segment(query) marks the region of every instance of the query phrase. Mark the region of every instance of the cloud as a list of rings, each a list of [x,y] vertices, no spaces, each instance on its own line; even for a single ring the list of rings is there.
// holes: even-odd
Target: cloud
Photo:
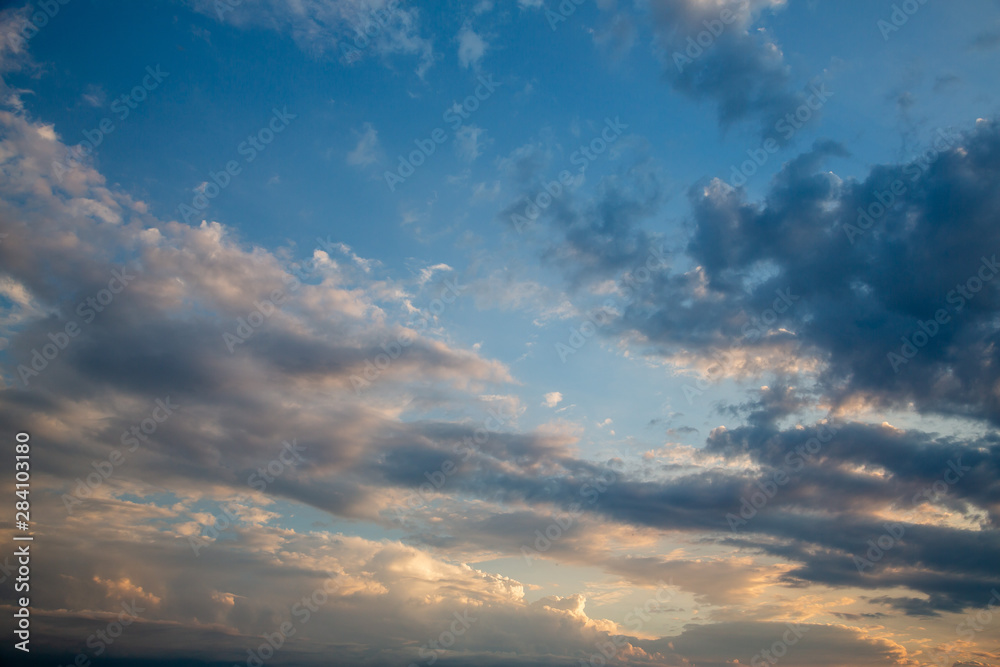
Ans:
[[[472,162],[482,154],[483,147],[488,143],[485,129],[474,125],[462,125],[455,133],[455,148],[460,158],[468,162]]]
[[[491,186],[484,182],[480,182],[475,184],[472,195],[473,199],[478,200],[494,201],[500,193],[501,189],[501,185],[499,181],[494,181]]]
[[[764,312],[778,289],[788,287],[797,296],[781,327],[794,333],[794,349],[806,368],[818,359],[820,390],[837,406],[861,400],[885,407],[913,404],[921,411],[1000,420],[1000,412],[988,388],[994,382],[992,364],[982,364],[994,354],[989,322],[1000,304],[989,278],[993,249],[1000,249],[1000,242],[988,220],[997,203],[995,193],[986,185],[1000,162],[1000,133],[995,122],[985,120],[963,138],[938,136],[926,153],[909,162],[875,167],[863,181],[843,181],[831,173],[818,173],[820,163],[844,150],[826,143],[788,163],[778,176],[763,207],[744,202],[743,193],[716,182],[691,191],[697,226],[688,250],[704,271],[709,292],[727,296],[725,311],[745,314],[730,327],[715,327],[714,332],[735,341],[748,317]],[[656,341],[683,340],[688,345],[700,343],[683,330],[692,330],[692,318],[708,314],[653,307],[654,311],[629,313],[628,321]],[[773,267],[773,275],[748,293],[738,288],[739,279],[763,264]],[[891,206],[880,215],[878,198],[890,187],[898,189]],[[915,276],[907,290],[898,290],[899,275]],[[916,336],[920,353],[911,354],[904,341]],[[937,313],[944,323],[920,327]]]
[[[803,667],[849,664],[859,667],[907,663],[907,650],[891,640],[870,638],[856,628],[788,623],[731,623],[687,626],[682,635],[670,641],[671,647],[694,663],[704,667],[720,667],[733,664],[733,659],[749,665],[755,656],[758,661],[768,661],[761,651],[769,651],[768,655],[775,657],[787,655],[785,659]]]
[[[381,150],[377,131],[371,123],[365,123],[361,132],[357,133],[359,137],[358,143],[354,149],[347,154],[347,162],[352,165],[359,166],[366,166],[378,162],[380,158]]]
[[[14,215],[6,203],[0,212],[3,230],[8,235],[0,250],[13,304],[3,334],[9,338],[5,396],[60,394],[68,404],[96,406],[129,394],[128,410],[141,411],[166,394],[187,405],[215,405],[223,422],[248,420],[257,424],[252,441],[236,442],[221,434],[203,442],[204,451],[177,443],[177,468],[162,464],[160,477],[184,488],[189,471],[182,460],[217,461],[214,453],[245,460],[267,457],[272,442],[280,442],[276,413],[265,407],[272,392],[311,392],[322,386],[339,389],[347,403],[327,405],[328,415],[345,409],[362,433],[387,417],[377,409],[352,409],[352,377],[364,377],[367,362],[383,352],[376,341],[393,340],[405,331],[413,340],[405,353],[377,375],[386,389],[434,376],[458,387],[508,381],[511,377],[502,365],[433,339],[429,328],[415,329],[404,321],[407,299],[444,289],[437,280],[398,286],[375,274],[378,266],[337,243],[312,252],[310,274],[303,283],[272,253],[244,248],[230,230],[214,222],[193,227],[151,219],[140,204],[105,188],[101,177],[83,165],[72,167],[57,190],[51,164],[66,150],[25,119],[4,113],[0,118],[7,131],[3,144],[8,164],[20,164],[18,179],[7,180],[0,193],[7,202],[24,188],[50,184],[35,213]],[[82,328],[79,337],[37,375],[18,370],[31,368],[32,350],[44,344],[53,328],[63,330],[70,319]],[[135,276],[114,302],[88,322],[81,322],[76,304],[100,291],[123,265]],[[283,294],[282,304],[265,308],[268,321],[229,352],[222,334],[230,332],[276,290]],[[259,393],[247,385],[242,399],[223,387],[233,380],[268,376]],[[179,421],[163,426],[161,455],[170,455],[172,433],[181,438],[188,427]],[[321,466],[344,464],[351,456],[326,448],[315,462]],[[315,487],[306,493],[313,502],[349,506]],[[62,263],[59,271],[37,270],[41,255]],[[97,442],[80,444],[77,455],[97,454],[103,447]],[[108,428],[128,427],[132,412],[107,421]],[[320,423],[297,419],[304,430],[321,429]],[[199,317],[185,316],[187,306],[199,303]],[[65,243],[68,238],[89,239],[79,243]],[[343,421],[343,433],[354,430]],[[199,407],[191,415],[197,424]]]
[[[457,422],[403,422],[380,398],[404,387],[409,380],[443,382],[426,401],[442,405],[512,379],[503,366],[411,331],[412,344],[384,372],[370,395],[355,397],[349,377],[365,373],[365,360],[383,353],[373,341],[390,339],[401,330],[387,314],[414,290],[440,290],[431,275],[414,284],[387,289],[388,280],[356,267],[348,247],[329,243],[313,252],[309,278],[298,285],[275,253],[244,246],[228,228],[210,221],[195,227],[153,219],[141,204],[105,187],[99,173],[76,164],[58,188],[51,164],[66,148],[23,117],[2,114],[4,167],[18,166],[17,177],[0,184],[0,225],[8,236],[1,246],[3,273],[25,293],[17,304],[36,304],[24,319],[8,322],[10,370],[77,314],[74,304],[99,291],[124,262],[136,275],[26,387],[15,370],[0,393],[0,424],[25,419],[39,426],[32,435],[47,442],[34,461],[51,472],[37,507],[53,519],[38,526],[53,539],[55,560],[34,562],[37,577],[58,576],[63,585],[32,600],[37,641],[51,651],[84,649],[76,640],[115,615],[123,597],[141,606],[141,620],[129,628],[130,655],[178,656],[178,636],[184,635],[184,654],[212,658],[220,647],[244,653],[293,614],[294,604],[333,578],[335,591],[283,654],[308,663],[340,643],[346,664],[392,664],[416,658],[415,637],[435,638],[465,609],[482,624],[463,649],[488,655],[500,647],[532,653],[539,644],[566,655],[609,636],[583,612],[584,598],[528,604],[519,583],[400,544],[276,526],[289,500],[339,515],[373,518],[405,489],[426,481],[422,473],[476,434],[476,424]],[[564,454],[570,439],[542,434],[497,433],[479,448],[472,465],[495,471],[515,461],[527,469]],[[95,461],[112,460],[130,426],[140,423],[163,397],[178,408],[99,484],[88,489],[78,478]],[[221,336],[276,289],[285,291],[288,301],[266,310],[267,320],[231,354]],[[248,483],[256,468],[277,460],[283,438],[302,446],[307,463],[275,474],[264,495]],[[35,194],[35,210],[14,213],[11,204],[29,186]],[[199,534],[226,510],[234,517],[212,537]],[[376,619],[391,617],[401,639],[386,641]],[[271,576],[277,561],[283,571],[280,583]]]
[[[456,37],[459,43],[458,52],[459,63],[463,68],[467,69],[471,67],[477,68],[488,47],[487,42],[468,25],[464,25]]]
[[[37,27],[30,21],[31,5],[26,5],[16,8],[8,8],[0,11],[0,102],[9,107],[20,111],[24,110],[20,95],[31,91],[10,88],[5,75],[26,69],[33,70],[37,68],[27,49],[29,37],[37,33]]]
[[[30,11],[29,5],[17,8],[8,8],[0,12],[0,63],[0,74],[17,70],[31,59],[27,51],[27,42],[26,35],[31,34]]]
[[[1000,206],[995,190],[988,185],[1000,164],[1000,130],[996,121],[983,119],[969,132],[935,132],[923,151],[904,163],[878,165],[860,179],[842,179],[824,166],[847,153],[842,145],[824,140],[784,165],[759,203],[747,201],[746,191],[707,179],[689,188],[692,231],[681,271],[661,270],[640,286],[621,315],[599,331],[623,342],[633,351],[677,367],[716,372],[715,378],[760,376],[771,368],[814,384],[820,403],[841,410],[860,403],[875,409],[915,409],[923,413],[1000,422],[1000,406],[994,394],[996,339],[991,323],[1000,305],[993,255],[1000,247],[991,212]],[[659,242],[639,224],[658,210],[662,190],[655,171],[635,168],[627,179],[616,176],[603,179],[589,203],[565,195],[540,216],[555,238],[543,256],[578,286],[597,291],[601,281],[638,266]],[[902,290],[901,276],[910,277]]]
[[[218,3],[213,0],[194,0],[194,9],[220,21],[242,28],[253,26],[268,28],[289,35],[303,51],[315,57],[337,57],[348,66],[370,56],[415,56],[420,58],[415,73],[422,78],[434,61],[432,41],[421,36],[421,11],[400,5],[388,11],[385,0],[368,0],[328,2],[324,0],[265,0],[253,3]]]
[[[991,30],[980,33],[972,41],[971,48],[978,50],[989,50],[1000,46],[1000,30]]]
[[[101,86],[91,85],[87,87],[87,92],[82,95],[82,99],[87,105],[95,108],[99,108],[103,107],[107,99],[107,93]]]
[[[158,220],[84,164],[73,167],[58,187],[51,164],[68,150],[41,126],[14,114],[0,114],[4,129],[0,150],[13,177],[0,184],[0,266],[22,295],[11,307],[22,315],[7,324],[9,371],[77,316],[75,305],[103,288],[125,261],[137,276],[26,388],[14,369],[0,393],[0,426],[34,423],[33,437],[46,443],[33,457],[48,476],[39,482],[39,517],[59,517],[38,525],[55,555],[37,564],[36,575],[63,581],[32,602],[38,638],[54,649],[79,650],[78,632],[114,612],[120,594],[146,601],[143,620],[130,629],[130,652],[172,656],[182,629],[185,651],[211,658],[221,645],[243,653],[292,614],[293,605],[332,576],[338,591],[287,649],[300,663],[336,648],[347,664],[409,661],[425,636],[429,642],[467,607],[482,621],[464,639],[461,656],[490,665],[513,649],[527,655],[586,656],[615,629],[612,622],[589,616],[582,594],[526,602],[521,583],[443,557],[470,545],[520,558],[519,547],[608,468],[576,456],[577,437],[568,429],[513,430],[519,408],[497,389],[514,381],[506,367],[402,324],[407,302],[442,289],[436,269],[397,285],[340,243],[314,248],[309,277],[297,288],[279,254],[244,244],[225,226],[209,221],[195,227]],[[605,546],[637,528],[729,535],[726,519],[759,480],[726,467],[622,472],[578,522],[579,530],[554,546],[543,558],[580,559],[646,586],[677,573],[701,599],[746,595],[756,587],[810,581],[833,587],[908,588],[931,596],[923,610],[891,597],[873,603],[905,613],[962,609],[995,581],[995,535],[941,525],[907,524],[907,540],[870,575],[850,574],[849,553],[880,530],[880,518],[860,510],[889,507],[893,497],[925,487],[946,455],[959,454],[970,468],[960,492],[928,504],[938,509],[960,501],[993,512],[996,472],[992,440],[960,446],[911,432],[907,445],[883,442],[888,436],[856,425],[824,455],[832,462],[783,490],[745,533],[721,542],[782,558],[793,566],[773,575],[766,568],[672,557],[623,559]],[[433,495],[451,528],[447,536],[423,531],[408,544],[289,527],[277,522],[300,506],[388,527],[395,508],[449,460],[456,473]],[[742,442],[763,467],[810,435],[775,423],[797,401],[776,389],[749,406],[746,430],[712,433],[706,454],[723,458],[743,456]],[[99,486],[81,491],[81,475],[122,447],[122,437],[166,396],[181,407]],[[442,412],[469,408],[469,396],[486,396],[511,426],[480,437],[474,420],[400,419],[400,394],[412,409]],[[688,655],[714,661],[721,649],[699,643],[685,629],[688,645],[632,637],[626,657],[636,665],[652,659],[677,664]],[[288,297],[232,355],[221,338],[277,288]],[[291,437],[303,448],[306,464],[281,470],[261,493],[247,482]],[[406,329],[413,342],[383,369],[368,394],[357,396],[351,382]],[[847,465],[867,460],[898,476],[898,485],[887,489]],[[216,537],[198,535],[228,507],[235,517]],[[764,624],[741,645],[769,646],[772,627]],[[379,623],[390,617],[400,641],[385,639]],[[808,516],[818,498],[837,518]],[[421,526],[427,513],[418,505],[407,520]],[[955,548],[964,555],[960,575],[953,568]],[[16,206],[31,191],[32,209]],[[196,556],[188,539],[204,539]]]
[[[44,586],[32,600],[33,639],[70,658],[131,599],[144,610],[110,657],[221,660],[252,652],[326,582],[335,582],[274,663],[409,664],[466,613],[476,620],[437,658],[442,664],[527,665],[577,664],[612,643],[621,665],[732,665],[773,647],[796,618],[807,639],[789,650],[789,662],[807,665],[891,665],[920,660],[896,642],[907,615],[948,630],[954,615],[981,607],[997,585],[998,533],[997,291],[983,276],[974,294],[951,300],[989,260],[995,243],[1000,129],[988,119],[938,151],[847,179],[827,169],[846,149],[825,141],[787,163],[758,202],[715,179],[690,188],[689,234],[676,258],[626,291],[618,277],[634,275],[667,234],[657,224],[671,187],[648,159],[615,162],[591,193],[567,192],[538,218],[540,256],[569,283],[568,291],[524,277],[523,264],[477,273],[446,256],[415,261],[413,275],[403,280],[343,243],[323,238],[315,248],[261,248],[215,220],[192,226],[158,218],[84,161],[57,175],[69,152],[51,125],[0,111],[0,352],[0,425],[7,433],[31,427],[38,534],[48,546],[31,565]],[[592,460],[590,435],[614,435],[612,418],[590,413],[576,425],[559,419],[524,429],[518,379],[507,365],[449,337],[434,304],[450,288],[477,306],[532,310],[537,326],[583,313],[589,303],[617,296],[616,318],[600,331],[633,359],[677,372],[676,384],[696,373],[766,380],[766,386],[715,406],[728,425],[714,429],[698,447],[656,442],[639,461]],[[326,54],[337,18],[375,6],[364,3],[292,4],[248,3],[224,18],[238,25],[269,25]],[[528,596],[524,582],[488,571],[500,559],[516,559],[576,503],[572,525],[532,558],[535,568],[567,565],[589,574],[566,593]],[[497,164],[505,186],[471,185],[472,196],[488,199],[511,184],[534,193],[563,154],[553,140],[515,148]],[[617,594],[647,599],[659,581],[673,579],[690,610],[635,629],[601,603]],[[866,412],[911,410],[962,424],[956,435],[861,421]],[[361,167],[377,161],[378,132],[366,123],[346,161]],[[904,531],[864,572],[854,565],[888,524]],[[135,275],[85,322],[78,305],[107,290],[117,272]],[[252,482],[276,463],[286,441],[302,446],[302,465],[280,465],[262,490]],[[455,147],[470,162],[483,152],[482,128],[467,127]],[[887,354],[918,332],[925,337],[896,369]],[[152,432],[142,427],[164,399],[180,406]],[[72,320],[81,330],[49,359],[37,350],[53,349]],[[374,53],[393,53],[388,31],[373,43]],[[838,622],[880,618],[868,632]],[[540,405],[556,409],[564,397],[553,390]],[[930,324],[938,308],[948,308],[949,320]],[[767,112],[751,95],[747,115]],[[365,536],[343,534],[363,521]],[[743,2],[746,12],[772,5]]]
[[[620,12],[614,16],[606,27],[596,32],[593,38],[595,43],[609,54],[613,60],[619,61],[629,53],[634,45],[638,36],[638,31],[631,18]]]
[[[720,125],[725,128],[745,119],[760,118],[764,129],[772,127],[776,120],[799,105],[801,96],[791,90],[789,68],[780,47],[766,31],[757,29],[756,25],[765,13],[783,8],[786,0],[720,0],[714,3],[695,0],[668,1],[656,0],[649,5],[656,32],[657,46],[661,50],[665,76],[675,89],[697,101],[710,101],[716,105]]]
[[[827,412],[834,418],[872,411],[897,410],[961,420],[973,431],[992,428],[1000,418],[990,388],[996,384],[994,317],[1000,305],[992,282],[993,248],[1000,245],[990,218],[1000,204],[990,183],[1000,166],[1000,131],[995,120],[980,120],[972,131],[939,135],[909,162],[877,166],[859,179],[842,179],[823,167],[847,152],[835,142],[820,142],[785,165],[759,203],[748,202],[744,191],[707,179],[691,188],[692,229],[683,272],[661,271],[638,288],[620,318],[600,330],[633,355],[680,369],[690,365],[710,378],[771,377],[757,398],[726,410],[746,426],[712,431],[704,452],[735,463],[747,456],[761,469],[741,474],[713,466],[644,483],[630,477],[602,494],[601,513],[622,521],[670,530],[734,532],[724,518],[737,512],[818,431],[804,415]],[[783,577],[789,584],[882,589],[898,585],[921,593],[918,597],[882,596],[878,603],[901,613],[931,617],[976,607],[998,581],[987,565],[998,558],[995,453],[997,435],[945,438],[913,429],[907,431],[848,421],[815,462],[802,468],[752,520],[723,542],[800,564]],[[603,269],[621,265],[614,250],[648,248],[653,240],[639,226],[632,198],[616,197],[621,188],[599,188],[593,206],[603,220],[631,223],[594,225],[578,240],[573,233],[592,210],[572,200],[543,214],[559,250],[545,256],[585,288],[598,289],[601,273],[577,271],[584,257]],[[871,571],[859,572],[852,559],[883,533],[888,518],[902,524],[906,535]],[[508,497],[536,497],[536,486],[509,484]],[[947,493],[929,491],[964,465],[961,483],[945,486]],[[572,498],[572,484],[547,491],[546,498]],[[566,541],[546,554],[555,560],[569,557]],[[970,556],[956,567],[952,550],[940,550],[945,543]],[[687,382],[696,400],[708,387]],[[946,309],[941,324],[931,321],[940,309]],[[649,564],[650,573],[668,572]],[[583,557],[592,565],[601,555]]]

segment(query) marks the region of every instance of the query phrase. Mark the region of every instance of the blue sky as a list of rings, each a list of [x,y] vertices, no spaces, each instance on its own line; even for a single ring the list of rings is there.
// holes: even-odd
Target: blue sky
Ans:
[[[37,545],[31,650],[47,665],[105,657],[134,664],[326,664],[735,665],[1000,665],[996,615],[998,487],[996,224],[1000,129],[996,122],[1000,21],[997,2],[777,0],[509,0],[428,3],[364,0],[163,0],[146,2],[8,3],[0,12],[0,414],[4,434],[31,433]],[[134,600],[146,611],[99,653],[87,640]],[[300,627],[294,604],[331,580],[337,587]],[[464,610],[482,620],[429,648]],[[259,648],[278,628],[283,641],[267,657]],[[291,466],[283,442],[303,447],[302,460]],[[128,431],[146,436],[136,450],[123,449]],[[164,417],[155,407],[169,397],[182,407]],[[14,591],[3,583],[0,605],[15,607]],[[247,480],[272,475],[262,490]]]

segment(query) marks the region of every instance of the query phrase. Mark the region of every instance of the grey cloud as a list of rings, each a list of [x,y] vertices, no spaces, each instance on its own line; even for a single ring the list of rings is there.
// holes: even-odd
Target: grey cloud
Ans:
[[[675,89],[697,101],[709,101],[717,105],[719,121],[723,128],[748,118],[760,118],[765,132],[781,117],[802,103],[802,95],[792,91],[789,68],[779,47],[772,38],[756,26],[761,16],[773,7],[780,8],[783,3],[773,0],[729,0],[717,3],[659,0],[649,4],[655,22],[658,44],[661,49],[665,76]],[[728,12],[726,21],[720,19],[724,12]]]

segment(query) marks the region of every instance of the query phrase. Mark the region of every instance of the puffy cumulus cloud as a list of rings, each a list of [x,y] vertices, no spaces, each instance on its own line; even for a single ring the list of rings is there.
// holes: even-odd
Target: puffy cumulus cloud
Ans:
[[[657,46],[661,53],[665,76],[674,88],[696,100],[713,102],[717,107],[720,124],[724,127],[748,118],[761,118],[764,128],[772,126],[775,120],[800,104],[800,95],[792,91],[789,68],[779,45],[759,24],[763,14],[783,8],[786,0],[652,0],[647,6],[655,25]]]
[[[730,345],[752,350],[781,341],[786,354],[793,354],[817,383],[817,390],[833,407],[862,403],[881,408],[895,407],[998,422],[995,316],[1000,302],[993,277],[997,272],[994,253],[1000,244],[992,218],[998,204],[996,191],[990,186],[1000,166],[1000,129],[995,121],[982,121],[962,136],[939,135],[926,154],[908,163],[877,166],[863,180],[841,179],[820,169],[825,159],[843,152],[837,144],[822,143],[785,165],[762,203],[747,202],[744,194],[717,181],[694,187],[690,193],[695,228],[687,252],[700,269],[697,282],[686,275],[657,276],[643,297],[625,315],[618,331],[633,330],[663,354]]]
[[[835,410],[864,404],[871,409],[910,409],[954,417],[1000,421],[997,393],[995,316],[999,305],[995,252],[1000,245],[992,215],[999,203],[992,184],[1000,167],[1000,124],[981,118],[972,130],[935,134],[924,153],[908,162],[876,166],[862,178],[840,178],[824,166],[847,151],[836,142],[822,141],[784,165],[761,202],[748,201],[746,192],[713,179],[690,188],[691,230],[685,250],[643,283],[635,282],[602,334],[624,339],[632,351],[645,350],[651,359],[694,369],[716,378],[755,376],[769,370],[813,384],[818,402]],[[550,238],[543,255],[573,282],[597,293],[609,277],[634,271],[663,239],[647,226],[664,200],[656,169],[643,168],[604,178],[590,200],[565,194],[538,217]],[[512,205],[500,215],[523,211],[523,201]]]
[[[107,597],[114,600],[129,597],[137,598],[143,602],[152,605],[157,605],[161,602],[160,598],[143,590],[141,586],[136,586],[127,578],[118,581],[110,580],[103,580],[99,577],[95,575],[93,579],[95,583],[105,587],[107,590]]]
[[[252,2],[237,2],[209,0],[195,0],[193,5],[196,10],[221,21],[241,27],[258,26],[277,30],[292,37],[302,50],[317,57],[330,56],[338,57],[346,64],[357,62],[371,55],[384,56],[414,56],[420,58],[416,71],[421,78],[434,62],[433,44],[431,40],[421,36],[421,11],[396,0],[259,0]]]

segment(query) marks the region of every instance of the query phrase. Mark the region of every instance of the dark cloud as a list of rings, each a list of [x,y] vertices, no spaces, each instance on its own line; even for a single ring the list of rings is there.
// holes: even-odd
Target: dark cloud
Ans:
[[[744,192],[715,182],[692,187],[691,198],[695,228],[688,250],[699,272],[658,276],[642,299],[627,310],[615,333],[634,329],[648,339],[659,353],[669,356],[679,351],[741,345],[751,350],[778,343],[804,365],[819,363],[818,388],[837,405],[860,399],[882,407],[914,405],[920,411],[1000,422],[1000,410],[994,390],[997,350],[994,320],[1000,301],[995,282],[980,280],[979,273],[988,278],[1000,244],[994,213],[1000,203],[993,184],[1000,166],[1000,130],[994,121],[982,121],[962,138],[938,137],[934,147],[911,163],[876,166],[863,181],[843,180],[819,167],[825,159],[845,153],[837,143],[820,143],[782,168],[761,204],[746,202]],[[796,299],[776,324],[789,333],[784,337],[743,337],[740,333],[753,317],[760,317],[780,289],[789,289]],[[711,298],[692,298],[703,281]],[[904,337],[921,345],[919,350],[904,346]],[[938,310],[947,323],[932,323]]]
[[[804,96],[792,90],[790,71],[780,48],[770,36],[756,25],[761,16],[773,7],[780,8],[783,3],[771,0],[708,2],[659,0],[649,4],[655,25],[658,45],[662,52],[665,77],[675,89],[697,101],[708,101],[717,105],[719,121],[723,129],[745,119],[760,119],[764,136],[772,136],[775,123],[802,103]]]

